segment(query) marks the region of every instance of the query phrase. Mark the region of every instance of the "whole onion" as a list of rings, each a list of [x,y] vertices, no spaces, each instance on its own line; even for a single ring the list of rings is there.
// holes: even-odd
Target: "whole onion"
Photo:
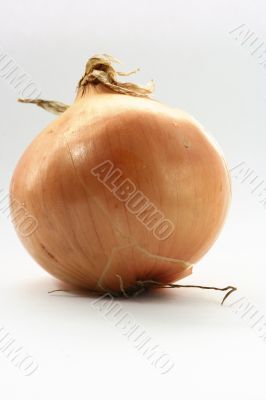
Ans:
[[[25,206],[26,210],[38,220],[38,228],[29,236],[18,234],[27,250],[40,265],[57,278],[73,285],[100,292],[132,293],[156,283],[170,284],[191,274],[193,265],[206,253],[215,240],[224,222],[230,200],[230,181],[227,167],[220,150],[201,125],[185,112],[168,107],[150,98],[151,87],[143,87],[130,83],[117,82],[117,73],[113,66],[111,57],[105,55],[92,57],[87,64],[85,74],[79,82],[76,99],[71,106],[49,101],[37,100],[20,100],[37,104],[60,116],[41,132],[25,152],[16,169],[11,183],[11,197]]]

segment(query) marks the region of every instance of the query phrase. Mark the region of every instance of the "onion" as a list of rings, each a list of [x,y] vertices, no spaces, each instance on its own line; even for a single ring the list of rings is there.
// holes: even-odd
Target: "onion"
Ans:
[[[41,132],[25,152],[14,173],[11,185],[11,197],[22,203],[38,222],[38,229],[28,237],[18,234],[25,247],[36,261],[46,270],[58,279],[76,286],[99,292],[133,294],[150,286],[168,285],[191,274],[193,264],[200,260],[214,242],[224,222],[231,196],[229,173],[220,150],[201,125],[185,112],[168,107],[150,98],[151,86],[143,87],[130,83],[117,82],[117,75],[126,75],[115,71],[111,56],[95,56],[88,61],[84,75],[79,82],[76,99],[71,106],[44,100],[19,100],[36,104],[60,116]]]

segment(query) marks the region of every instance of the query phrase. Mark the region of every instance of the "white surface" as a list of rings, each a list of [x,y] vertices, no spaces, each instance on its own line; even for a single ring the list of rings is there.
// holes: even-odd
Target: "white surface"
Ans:
[[[1,280],[0,285],[0,323],[38,362],[39,368],[32,376],[26,377],[0,352],[0,399],[24,399],[125,398],[129,399],[144,398],[220,399],[265,400],[265,366],[266,344],[227,304],[243,296],[254,305],[261,315],[266,315],[265,280],[265,258],[266,210],[255,195],[250,195],[250,185],[233,179],[233,202],[227,222],[221,236],[207,256],[195,267],[194,274],[181,283],[220,285],[236,284],[240,290],[223,308],[219,306],[221,293],[185,289],[168,290],[132,301],[124,300],[121,304],[150,335],[155,343],[167,352],[175,364],[175,369],[163,376],[142,357],[116,326],[91,305],[92,299],[61,294],[48,295],[48,291],[58,287],[58,282],[49,276],[31,260],[20,244],[6,216],[0,213],[1,250],[0,255]],[[243,161],[262,179],[266,178],[265,153],[265,130],[266,72],[249,52],[227,33],[243,23],[260,38],[266,40],[265,17],[266,1],[151,1],[51,1],[17,1],[0,2],[0,45],[41,88],[43,97],[68,102],[73,98],[76,83],[82,72],[86,58],[95,53],[106,52],[120,58],[128,69],[140,66],[142,71],[135,79],[141,83],[153,78],[157,84],[156,97],[164,102],[184,109],[196,117],[214,136],[220,144],[231,167]],[[0,136],[1,189],[7,190],[12,172],[22,152],[35,136],[53,117],[41,110],[16,103],[17,92],[3,78],[0,82],[1,113]]]

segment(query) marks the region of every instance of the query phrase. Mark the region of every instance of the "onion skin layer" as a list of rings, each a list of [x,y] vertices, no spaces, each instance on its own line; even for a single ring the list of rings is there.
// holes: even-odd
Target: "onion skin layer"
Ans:
[[[120,291],[122,281],[125,289],[134,286],[137,281],[155,280],[164,283],[174,282],[192,273],[191,265],[201,259],[215,241],[224,222],[231,196],[230,179],[224,159],[220,151],[201,126],[187,114],[179,110],[169,108],[154,100],[114,93],[100,85],[91,88],[85,96],[77,96],[75,103],[39,134],[23,155],[15,171],[11,186],[11,197],[23,204],[38,221],[38,229],[28,237],[24,237],[16,230],[22,242],[34,259],[53,276],[67,283],[99,292]],[[122,171],[124,179],[128,178],[175,226],[173,233],[166,240],[159,240],[126,208],[125,203],[117,199],[111,191],[91,173],[91,169],[107,160]]]

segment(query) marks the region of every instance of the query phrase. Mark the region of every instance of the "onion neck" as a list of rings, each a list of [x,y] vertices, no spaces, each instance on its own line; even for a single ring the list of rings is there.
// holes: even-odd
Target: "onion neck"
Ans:
[[[89,83],[84,87],[78,87],[77,92],[75,99],[75,102],[82,100],[88,97],[109,93],[113,93],[113,91],[108,88],[104,85],[100,83],[96,84]]]
[[[89,59],[86,65],[84,74],[78,84],[76,100],[80,99],[86,95],[108,93],[112,92],[141,97],[149,97],[153,90],[153,84],[151,81],[147,86],[142,86],[132,83],[125,83],[117,80],[117,76],[128,76],[137,72],[139,70],[135,70],[128,73],[120,72],[116,71],[112,64],[119,61],[108,55],[96,55]]]
[[[128,73],[120,72],[116,71],[112,64],[115,63],[119,63],[119,61],[110,56],[104,54],[102,55],[96,55],[89,59],[86,65],[84,74],[78,84],[75,101],[78,101],[88,96],[105,93],[116,93],[133,96],[148,98],[153,91],[153,81],[149,82],[146,86],[142,86],[128,82],[127,83],[118,81],[117,76],[128,76],[138,71],[139,70],[132,71]],[[71,106],[63,103],[50,100],[36,99],[18,99],[18,102],[35,104],[40,107],[54,114],[59,115],[65,112],[69,107]]]

